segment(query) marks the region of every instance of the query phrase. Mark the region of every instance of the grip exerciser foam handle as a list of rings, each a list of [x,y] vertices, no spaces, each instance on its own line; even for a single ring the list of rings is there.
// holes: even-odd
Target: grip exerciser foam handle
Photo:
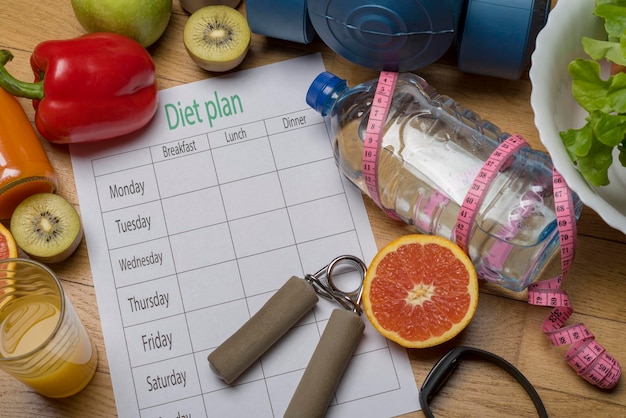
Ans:
[[[343,374],[360,340],[365,326],[361,318],[352,312],[336,308],[332,313],[318,344],[289,404],[283,418],[303,418],[324,417],[327,409]]]
[[[238,377],[275,343],[317,303],[318,298],[313,288],[303,279],[293,276],[272,296],[258,312],[254,315],[238,330],[220,345],[207,357],[213,371],[229,385]]]

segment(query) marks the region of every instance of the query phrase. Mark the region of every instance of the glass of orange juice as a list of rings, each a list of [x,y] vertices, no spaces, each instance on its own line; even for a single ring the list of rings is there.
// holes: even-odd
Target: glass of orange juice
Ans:
[[[46,266],[32,260],[16,258],[12,259],[0,260],[0,368],[44,396],[55,398],[61,398],[73,395],[85,388],[95,374],[98,358],[96,349],[68,298],[65,294],[55,273]]]

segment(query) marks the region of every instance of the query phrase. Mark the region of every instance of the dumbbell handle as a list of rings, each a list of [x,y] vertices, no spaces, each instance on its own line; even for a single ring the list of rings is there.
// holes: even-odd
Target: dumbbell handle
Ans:
[[[291,400],[284,415],[284,418],[321,418],[325,416],[326,412],[343,374],[359,342],[364,330],[364,324],[361,318],[352,312],[341,309],[334,309],[323,333]]]

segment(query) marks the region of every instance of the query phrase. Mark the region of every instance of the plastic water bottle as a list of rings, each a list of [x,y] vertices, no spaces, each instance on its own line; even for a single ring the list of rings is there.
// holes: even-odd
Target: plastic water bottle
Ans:
[[[377,169],[380,204],[394,216],[415,227],[419,232],[438,235],[454,241],[457,218],[464,199],[476,175],[498,145],[510,136],[449,97],[440,94],[423,79],[412,73],[399,73],[383,134]],[[545,153],[524,146],[511,158],[508,166],[499,172],[485,192],[485,199],[479,209],[469,241],[468,251],[480,277],[515,291],[521,291],[538,278],[552,257],[558,254],[559,241],[552,189],[552,162]],[[366,127],[378,80],[372,80],[350,88],[345,81],[325,71],[314,80],[307,93],[306,102],[325,118],[332,136],[334,155],[340,171],[369,197],[361,167]],[[574,195],[574,210],[577,219],[583,207],[580,200]]]

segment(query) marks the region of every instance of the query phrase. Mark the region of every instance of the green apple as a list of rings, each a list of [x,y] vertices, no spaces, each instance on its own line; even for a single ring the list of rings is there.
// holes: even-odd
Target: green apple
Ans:
[[[172,9],[172,0],[71,0],[72,7],[77,18],[82,27],[88,32],[112,32],[127,36],[135,40],[145,47],[152,45],[164,32],[170,20]]]

